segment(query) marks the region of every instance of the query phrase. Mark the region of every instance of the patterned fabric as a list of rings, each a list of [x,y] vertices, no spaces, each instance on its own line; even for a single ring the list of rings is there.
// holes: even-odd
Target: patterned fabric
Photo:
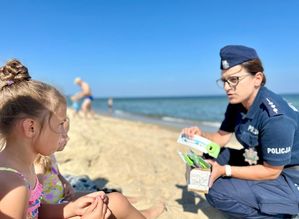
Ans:
[[[30,194],[29,203],[27,211],[27,219],[37,219],[38,217],[38,209],[40,206],[42,197],[42,193],[43,189],[36,176],[36,180],[35,186],[32,190],[28,181],[23,175],[23,174],[14,169],[5,167],[0,167],[0,171],[8,171],[13,172],[19,175],[23,178],[27,185],[29,190],[30,190]]]
[[[33,219],[39,218],[38,217],[38,209],[40,206],[42,198],[42,193],[43,189],[42,185],[38,182],[38,178],[34,189],[32,190],[31,191],[29,202],[29,207],[27,211],[28,218]]]
[[[122,192],[121,188],[111,188],[101,187],[97,185],[94,181],[89,178],[90,177],[86,175],[76,176],[68,175],[64,175],[65,178],[71,185],[75,190],[77,192],[86,192],[90,193],[98,191],[102,191],[106,193],[106,194],[114,192]]]
[[[52,164],[51,171],[46,172],[43,176],[43,202],[52,204],[59,203],[59,201],[63,199],[64,195],[64,191],[62,183],[58,175],[59,174],[57,162],[55,158],[55,156],[51,156],[51,162]]]
[[[86,175],[80,176],[64,175],[65,178],[71,185],[75,190],[77,192],[94,192],[99,191],[96,184]]]

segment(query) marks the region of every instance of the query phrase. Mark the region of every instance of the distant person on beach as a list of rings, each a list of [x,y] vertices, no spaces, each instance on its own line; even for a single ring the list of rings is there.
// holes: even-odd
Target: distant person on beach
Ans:
[[[61,204],[45,204],[41,203],[42,193],[42,186],[38,180],[33,166],[34,160],[38,154],[48,156],[55,152],[59,146],[59,142],[62,136],[65,135],[65,122],[67,122],[66,111],[67,109],[65,97],[58,90],[51,86],[40,81],[32,80],[27,68],[18,60],[14,59],[7,62],[4,66],[0,67],[0,136],[5,142],[5,146],[0,153],[0,214],[1,218],[26,218],[30,219],[45,218],[70,218],[78,215],[82,218],[91,219],[105,219],[109,217],[111,213],[108,207],[108,197],[102,192],[93,193],[82,197],[73,202]]]
[[[107,101],[108,110],[110,114],[113,112],[113,98],[111,97],[109,97]]]
[[[84,81],[79,77],[78,77],[74,79],[74,83],[80,87],[81,88],[81,92],[78,93],[73,97],[77,100],[83,99],[82,106],[81,104],[81,109],[84,114],[84,115],[86,118],[88,114],[94,114],[92,107],[92,102],[94,99],[92,95],[91,89],[88,83]]]
[[[187,128],[182,131],[190,137],[197,135],[210,139],[223,147],[219,156],[216,160],[209,159],[212,169],[210,181],[210,189],[206,197],[209,203],[216,208],[235,218],[289,218],[299,213],[299,114],[297,109],[279,96],[265,87],[266,79],[263,66],[259,57],[254,49],[240,45],[227,45],[220,50],[221,64],[221,77],[217,82],[224,90],[228,98],[228,105],[220,129],[214,133],[203,132],[200,128],[196,127]],[[240,150],[231,149],[225,146],[229,141],[233,133],[244,148]]]
[[[74,117],[78,115],[79,115],[81,106],[80,105],[79,100],[77,96],[78,96],[76,93],[75,95],[71,96],[72,105],[73,115]]]
[[[43,186],[42,203],[52,204],[65,203],[71,202],[76,200],[81,197],[87,195],[92,192],[101,191],[96,188],[91,187],[91,179],[84,182],[84,186],[89,184],[85,191],[76,191],[64,176],[60,173],[56,159],[54,154],[48,156],[38,155],[34,163],[35,170],[38,176],[39,180]],[[164,212],[164,205],[165,204],[161,203],[151,208],[139,211],[134,208],[130,203],[136,201],[134,197],[125,197],[120,192],[116,192],[112,189],[103,188],[104,193],[110,193],[106,194],[109,200],[108,207],[111,211],[115,218],[122,218],[126,219],[137,218],[135,219],[141,218],[154,219]],[[64,124],[66,132],[62,137],[59,142],[59,147],[56,151],[63,151],[69,139],[68,133],[69,129],[69,121]],[[96,185],[92,182],[93,186]]]

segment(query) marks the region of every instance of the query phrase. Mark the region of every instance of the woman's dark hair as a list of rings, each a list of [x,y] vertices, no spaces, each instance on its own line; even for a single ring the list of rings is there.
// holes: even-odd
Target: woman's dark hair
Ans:
[[[264,69],[262,63],[260,59],[254,59],[249,61],[248,61],[241,64],[243,68],[245,68],[250,74],[254,75],[259,72],[263,73],[263,79],[261,85],[262,86],[264,86],[266,83],[266,77],[264,71]]]

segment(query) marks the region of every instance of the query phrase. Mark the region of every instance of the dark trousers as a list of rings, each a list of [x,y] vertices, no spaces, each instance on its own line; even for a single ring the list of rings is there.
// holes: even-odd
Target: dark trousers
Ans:
[[[216,180],[206,196],[209,203],[214,207],[220,210],[234,218],[247,218],[251,219],[272,218],[291,218],[291,215],[296,215],[299,211],[298,205],[299,203],[299,192],[292,181],[282,175],[274,180],[255,181],[251,180],[244,180],[233,178],[220,177]],[[243,155],[244,151],[240,150],[236,150],[225,148],[221,153],[217,159],[217,162],[222,165],[228,164],[236,166],[242,166],[246,165]]]

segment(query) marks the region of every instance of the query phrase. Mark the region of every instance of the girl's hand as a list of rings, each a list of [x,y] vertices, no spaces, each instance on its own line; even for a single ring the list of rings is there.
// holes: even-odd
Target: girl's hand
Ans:
[[[98,192],[94,192],[87,195],[91,197],[96,197],[94,198],[98,197],[106,204],[108,204],[109,200],[108,196],[104,193],[106,192],[100,191]]]
[[[87,208],[86,212],[82,215],[81,219],[107,219],[110,217],[111,213],[110,209],[107,207],[107,203],[106,205],[101,198],[102,197],[96,196],[98,197],[94,199],[96,200]]]
[[[200,128],[196,127],[188,127],[190,128],[185,128],[182,130],[182,134],[183,133],[188,136],[191,137],[195,136],[193,135],[197,135],[201,136],[202,134],[202,130]]]
[[[224,175],[225,175],[225,167],[220,165],[215,161],[211,160],[205,160],[212,165],[212,170],[209,183],[209,187],[213,187],[212,186],[215,181],[215,180]]]
[[[66,210],[67,214],[66,212],[67,217],[80,216],[82,216],[86,211],[91,204],[94,203],[94,202],[96,198],[94,197],[88,196],[86,195],[79,198],[74,201],[70,202],[65,206]]]

